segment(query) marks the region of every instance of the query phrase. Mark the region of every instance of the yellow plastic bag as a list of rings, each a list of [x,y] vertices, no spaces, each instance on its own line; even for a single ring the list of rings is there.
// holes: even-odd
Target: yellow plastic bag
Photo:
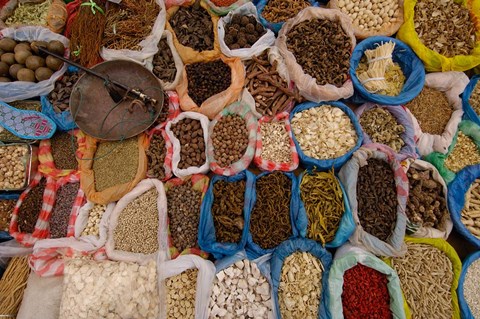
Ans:
[[[476,27],[476,46],[470,55],[458,55],[451,58],[448,58],[426,47],[419,38],[414,26],[414,10],[417,0],[405,0],[404,5],[404,23],[400,28],[397,34],[397,38],[410,46],[417,55],[424,63],[426,71],[432,72],[459,71],[465,71],[474,67],[480,64],[480,0],[454,0],[455,2],[464,6],[469,9],[471,15]]]

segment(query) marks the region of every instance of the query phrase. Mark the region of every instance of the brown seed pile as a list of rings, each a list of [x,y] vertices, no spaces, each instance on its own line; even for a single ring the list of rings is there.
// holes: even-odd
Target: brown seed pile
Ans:
[[[256,20],[255,16],[243,16],[239,14],[233,15],[230,23],[225,26],[225,37],[224,39],[225,43],[231,50],[243,48],[249,48],[261,38],[266,32],[266,31],[262,24]]]
[[[396,222],[397,200],[397,195],[393,171],[387,162],[377,159],[369,159],[367,164],[359,169],[357,187],[358,215],[361,225],[365,231],[383,241],[387,240],[394,230]]]
[[[0,199],[0,231],[7,231],[9,230],[9,226],[13,212],[15,206],[17,201],[16,200],[4,199]]]
[[[245,152],[248,146],[248,133],[245,121],[242,117],[236,114],[232,114],[221,117],[219,121],[215,125],[213,129],[212,139],[214,151],[214,157],[221,167],[227,167],[241,159]]]
[[[246,186],[246,182],[242,180],[235,182],[228,182],[220,180],[213,185],[213,195],[214,199],[211,211],[213,217],[216,239],[217,242],[225,242],[236,243],[240,241],[244,225],[243,210],[245,197],[244,196]]]
[[[288,32],[287,39],[287,48],[295,57],[297,62],[302,68],[304,72],[315,78],[318,85],[323,85],[330,84],[341,87],[348,78],[350,63],[350,59],[352,48],[351,40],[344,30],[339,22],[319,19],[311,19],[313,20],[304,21],[296,25]]]
[[[75,137],[66,132],[57,132],[50,140],[52,154],[54,162],[56,168],[61,169],[77,169],[78,165],[75,153],[78,146]]]
[[[263,10],[262,15],[267,21],[275,23],[284,22],[296,16],[299,12],[305,8],[310,6],[309,2],[305,0],[269,0]]]
[[[292,229],[290,217],[290,211],[291,189],[292,183],[291,179],[281,172],[278,171],[271,174],[264,175],[256,181],[256,202],[251,214],[250,227],[250,231],[252,235],[253,241],[263,249],[270,249],[275,247],[292,236]]]
[[[470,96],[469,102],[471,106],[477,115],[480,115],[480,80],[475,86]]]
[[[405,127],[397,122],[396,118],[388,111],[382,108],[376,107],[366,111],[362,114],[359,121],[362,128],[369,136],[374,143],[379,143],[384,144],[392,148],[395,152],[399,152],[405,143],[400,135],[405,132]]]
[[[167,149],[166,148],[165,141],[161,134],[157,133],[158,134],[153,134],[150,143],[150,145],[146,152],[147,157],[148,161],[147,167],[148,167],[147,175],[153,178],[161,180],[165,179],[165,171],[164,166]]]
[[[164,96],[164,102],[161,110],[159,116],[155,122],[155,126],[156,125],[166,122],[167,118],[168,118],[170,106],[169,105],[169,97],[167,93],[165,91]]]
[[[187,248],[197,247],[198,228],[200,212],[201,199],[202,195],[201,192],[195,190],[187,183],[181,185],[175,186],[167,191],[167,201],[169,222],[169,226],[172,237],[173,244],[180,252]]]
[[[417,120],[423,132],[435,135],[441,135],[449,121],[454,110],[450,104],[445,93],[435,89],[431,88],[425,86],[417,97],[405,105]],[[431,115],[435,113],[435,117]]]
[[[206,159],[205,150],[205,144],[202,127],[200,121],[195,119],[185,118],[176,123],[171,125],[171,129],[177,139],[179,140],[181,148],[180,154],[181,156],[180,161],[178,164],[178,168],[183,169],[194,166],[195,167],[199,167],[204,164]]]
[[[450,170],[456,173],[465,167],[471,165],[475,165],[480,163],[480,152],[477,146],[471,138],[460,131],[457,137],[457,141],[453,149],[446,159],[444,165]]]
[[[188,94],[197,105],[201,105],[206,100],[212,96],[217,94],[227,89],[231,83],[231,68],[221,60],[217,60],[211,62],[190,64],[186,66],[186,70],[188,81]]]
[[[475,32],[476,30],[474,22],[470,17],[470,13],[468,9],[462,5],[457,3],[453,0],[445,0],[441,1],[433,0],[420,0],[416,2],[415,9],[414,22],[415,30],[423,44],[430,49],[439,53],[447,57],[452,57],[456,55],[470,55],[475,46],[476,39]]]
[[[166,38],[162,38],[158,44],[158,52],[154,55],[152,63],[153,63],[153,69],[152,71],[155,76],[161,80],[168,83],[172,83],[175,79],[177,70],[176,71],[176,67],[172,52],[169,46]]]
[[[62,78],[58,80],[55,84],[55,88],[48,96],[50,103],[52,103],[54,110],[58,113],[62,112],[69,109],[69,102],[70,96],[74,86],[80,77],[81,73],[74,72],[76,73],[64,74]]]
[[[61,238],[67,236],[68,226],[73,206],[80,187],[80,183],[68,183],[59,188],[56,195],[55,204],[52,211],[51,217],[49,221],[51,238]]]
[[[431,227],[444,231],[446,228],[446,222],[448,215],[447,204],[443,192],[443,186],[438,182],[433,179],[432,172],[428,170],[421,171],[411,167],[408,171],[407,174],[409,181],[409,195],[406,209],[406,213],[409,221],[419,226],[427,227]]]
[[[28,100],[30,101],[18,101],[10,103],[9,104],[15,108],[23,110],[41,111],[41,102],[39,101],[32,101]],[[0,132],[0,141],[14,141],[23,140],[12,133],[5,129],[4,130]]]
[[[23,233],[33,233],[37,220],[41,211],[42,206],[43,202],[43,194],[45,190],[46,186],[46,179],[42,179],[39,184],[38,184],[30,191],[25,199],[22,203],[19,209],[18,216],[18,230]]]

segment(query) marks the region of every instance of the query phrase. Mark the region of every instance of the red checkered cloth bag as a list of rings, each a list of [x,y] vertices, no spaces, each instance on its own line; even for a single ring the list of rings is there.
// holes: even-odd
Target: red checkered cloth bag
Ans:
[[[282,112],[273,117],[265,116],[259,119],[258,124],[256,140],[256,150],[254,159],[254,163],[262,170],[267,171],[293,171],[298,168],[299,164],[299,157],[293,139],[290,121],[289,120],[289,112]],[[287,162],[279,163],[268,160],[262,159],[262,154],[263,150],[262,141],[261,127],[262,123],[268,123],[270,122],[279,122],[284,123],[284,125],[289,137],[290,150],[291,154],[291,161]]]
[[[154,135],[161,135],[165,142],[166,154],[163,166],[165,174],[164,173],[165,177],[160,180],[165,181],[171,178],[173,174],[172,169],[173,145],[170,140],[164,128],[164,124],[159,124],[148,132],[146,142],[147,144],[145,148],[146,149],[148,161],[147,166],[147,178],[157,178],[159,177],[152,173],[149,168],[150,164],[150,160],[148,154],[148,150],[150,146],[151,141]]]
[[[179,98],[178,94],[174,91],[168,91],[164,92],[168,97],[168,114],[165,121],[161,122],[157,121],[158,125],[156,127],[162,128],[162,129],[166,127],[167,122],[172,120],[176,117],[181,113]]]

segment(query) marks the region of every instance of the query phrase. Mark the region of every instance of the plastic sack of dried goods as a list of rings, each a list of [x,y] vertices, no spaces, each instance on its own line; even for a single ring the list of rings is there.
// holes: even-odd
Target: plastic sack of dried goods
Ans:
[[[194,255],[182,255],[175,259],[167,261],[158,265],[158,274],[160,283],[159,288],[159,294],[161,297],[159,305],[159,318],[186,317],[204,319],[208,318],[208,308],[209,294],[212,282],[215,276],[215,266],[211,261],[203,259]],[[182,282],[181,278],[176,277],[186,272],[197,270],[194,287],[187,286],[189,282]],[[174,302],[170,303],[171,299],[170,292],[176,296],[180,294],[185,295],[183,298],[176,298]],[[175,313],[169,308],[180,306]],[[190,292],[193,288],[194,292]],[[171,288],[169,284],[171,281]],[[175,285],[182,285],[180,287]],[[183,309],[185,313],[181,312]]]
[[[88,201],[80,209],[75,222],[75,228],[74,237],[84,242],[91,243],[94,247],[99,248],[103,247],[105,245],[107,238],[110,215],[115,207],[115,203],[111,203],[107,205],[99,205]]]
[[[292,254],[299,252],[305,257],[304,253],[308,253],[317,259],[315,266],[315,268],[320,267],[321,271],[321,280],[320,284],[321,292],[319,297],[320,299],[318,307],[318,318],[323,319],[332,318],[328,307],[329,303],[328,282],[329,273],[332,261],[332,257],[330,253],[319,244],[312,240],[303,238],[295,238],[284,242],[276,248],[272,255],[270,264],[271,266],[271,271],[275,308],[274,312],[278,318],[282,318],[281,308],[280,304],[279,291],[282,285],[282,275],[284,263]],[[301,317],[302,312],[299,311],[297,315]],[[287,299],[283,302],[287,304],[289,300]],[[300,273],[305,270],[300,269]]]
[[[475,90],[476,86],[478,91],[478,84],[480,79],[480,75],[476,75],[471,78],[469,83],[466,87],[462,95],[462,103],[464,114],[464,119],[470,120],[476,123],[476,124],[480,125],[480,116],[474,109],[470,100]],[[480,105],[480,94],[476,94],[478,102],[474,105]],[[476,106],[477,108],[480,106]]]
[[[476,295],[477,287],[472,287],[475,281],[474,279],[478,273],[478,260],[480,257],[480,252],[479,251],[473,253],[466,257],[462,264],[462,272],[461,272],[457,291],[458,295],[461,318],[466,319],[475,319],[475,316],[478,316],[478,306],[476,302],[477,298]]]
[[[166,18],[166,10],[164,1],[160,0],[156,0],[156,2],[160,8],[159,13],[152,28],[151,27],[152,32],[137,45],[141,48],[140,50],[126,49],[109,49],[105,47],[101,47],[100,54],[105,61],[114,60],[130,60],[139,63],[143,63],[147,59],[153,56],[158,50],[157,46],[162,36],[164,30]]]
[[[265,19],[263,12],[266,6],[270,0],[261,0],[256,3],[254,2],[256,1],[252,2],[256,5],[260,22],[266,27],[276,33],[278,33],[283,26],[286,22],[271,22]],[[308,0],[310,6],[315,7],[319,7],[320,3],[314,0]],[[326,1],[321,1],[324,2]]]
[[[429,72],[462,71],[465,71],[480,64],[480,31],[477,22],[476,31],[476,40],[475,47],[469,55],[456,55],[452,57],[447,57],[430,49],[422,43],[415,29],[415,7],[418,0],[404,0],[404,22],[397,33],[397,38],[403,41],[412,48],[425,65],[425,69]],[[476,0],[459,0],[454,2],[468,9],[472,21],[478,21],[480,18],[480,1]],[[426,15],[432,14],[425,11]]]
[[[227,176],[214,175],[211,179],[208,190],[202,202],[198,234],[198,242],[201,249],[212,254],[217,259],[232,255],[238,251],[244,249],[247,241],[249,228],[249,223],[253,200],[254,185],[255,175],[249,171],[245,170],[236,175],[227,177]],[[242,225],[240,239],[236,242],[221,242],[217,239],[214,218],[212,208],[215,202],[214,193],[214,187],[215,183],[224,181],[228,184],[244,181],[245,187],[244,191],[241,217]],[[223,199],[225,203],[228,199]],[[229,217],[224,215],[219,217]]]
[[[209,132],[209,121],[206,116],[195,112],[181,112],[174,120],[167,122],[165,130],[167,136],[170,142],[173,146],[172,159],[171,167],[174,175],[181,178],[194,174],[203,174],[208,172],[209,168],[209,160],[207,154],[207,143]],[[180,168],[179,166],[180,162],[186,161],[183,157],[182,147],[185,146],[175,135],[172,127],[181,121],[188,119],[199,121],[203,134],[202,133],[203,143],[201,139],[198,143],[199,149],[202,144],[204,145],[204,152],[200,152],[205,154],[205,160],[203,164],[199,166],[189,166],[185,168]]]
[[[257,120],[250,111],[250,108],[245,104],[241,102],[235,102],[227,107],[212,120],[209,125],[207,148],[207,156],[211,171],[219,175],[231,176],[239,173],[248,168],[254,157],[255,153],[257,125]],[[248,137],[248,143],[242,156],[236,161],[225,167],[220,163],[220,159],[216,158],[216,155],[214,143],[217,139],[215,134],[215,126],[222,121],[222,118],[226,118],[230,116],[239,116],[244,120]]]
[[[377,144],[370,144],[361,148],[353,154],[352,158],[343,166],[339,173],[339,178],[345,188],[356,225],[355,231],[349,240],[353,245],[358,246],[376,255],[389,256],[400,256],[404,254],[406,250],[404,240],[407,218],[405,212],[408,195],[408,179],[401,165],[395,158],[394,154],[390,148]],[[376,159],[387,163],[391,169],[392,173],[391,177],[394,182],[396,194],[396,205],[394,223],[395,226],[386,240],[382,240],[368,232],[364,229],[360,223],[359,210],[359,203],[357,197],[357,184],[359,172],[361,167],[366,166],[371,159]]]
[[[401,161],[407,158],[414,158],[418,157],[416,152],[416,148],[414,138],[414,131],[412,122],[410,116],[402,106],[381,105],[370,103],[366,103],[361,106],[354,111],[359,121],[364,113],[377,107],[385,110],[389,112],[395,119],[398,125],[400,125],[405,129],[399,136],[404,143],[401,147],[399,151],[395,153],[397,160]],[[363,143],[366,144],[374,143],[363,127],[362,128],[364,139]]]
[[[172,176],[173,145],[166,133],[165,129],[158,125],[147,133],[149,137],[144,141],[147,143],[146,147],[147,165],[147,172],[146,174],[147,178],[155,178],[164,181],[170,179]],[[163,146],[163,151],[159,148]],[[162,161],[162,155],[164,158]]]
[[[407,103],[407,112],[411,117],[415,133],[415,140],[419,154],[425,156],[433,152],[446,153],[452,141],[463,114],[462,107],[462,101],[460,96],[468,83],[468,77],[462,72],[440,72],[438,73],[430,73],[426,75],[425,82],[425,86],[444,93],[453,112],[441,135],[435,135],[422,132],[421,125],[408,108]]]
[[[389,302],[384,303],[389,307],[389,311],[394,318],[401,319],[406,318],[405,311],[403,307],[403,301],[402,292],[399,279],[397,273],[380,259],[374,255],[357,247],[346,244],[336,251],[330,270],[328,282],[329,282],[328,288],[330,300],[329,309],[333,319],[344,319],[343,309],[346,309],[343,305],[344,299],[342,298],[343,288],[345,284],[344,277],[346,271],[353,268],[358,265],[362,265],[374,270],[385,276],[386,280],[385,284],[389,297]],[[362,292],[366,294],[370,294],[367,290]],[[376,294],[375,299],[381,299]],[[375,290],[372,294],[377,293]],[[378,312],[378,309],[373,310]]]
[[[287,38],[289,33],[295,25],[305,21],[322,20],[326,20],[340,23],[340,25],[350,39],[349,43],[353,52],[356,42],[353,32],[350,19],[344,14],[337,10],[327,9],[322,8],[308,7],[300,12],[296,17],[289,20],[285,23],[279,33],[275,44],[278,48],[280,53],[283,57],[289,74],[290,79],[294,82],[300,93],[304,97],[308,100],[317,102],[324,101],[334,101],[351,97],[354,92],[351,78],[347,78],[343,84],[339,87],[329,83],[324,85],[319,85],[314,77],[306,73],[297,61],[293,53],[288,50],[287,45]]]
[[[141,263],[145,263],[151,260],[156,260],[158,254],[160,261],[165,260],[168,252],[167,227],[167,203],[163,183],[155,179],[147,179],[140,182],[135,188],[120,199],[110,215],[106,247],[107,256],[112,260]],[[137,215],[140,210],[142,215]]]
[[[141,180],[145,178],[147,169],[147,158],[145,152],[145,148],[147,136],[144,134],[139,134],[138,137],[116,142],[120,144],[113,145],[111,150],[100,156],[96,155],[100,142],[96,139],[87,135],[85,143],[80,143],[78,150],[84,156],[80,162],[81,180],[81,189],[85,192],[87,199],[95,203],[105,205],[118,200],[136,186]],[[107,166],[118,160],[115,156],[115,150],[120,151],[121,144],[125,145],[132,139],[137,140],[137,148],[138,152],[136,156],[138,158],[136,173],[130,181],[108,187],[99,191],[97,189],[97,181],[94,173],[95,163],[96,160],[102,160],[105,162],[101,165]],[[117,175],[124,172],[115,171],[110,169],[110,172],[114,172]],[[121,155],[123,160],[125,155]],[[104,143],[113,143],[111,142],[101,142]],[[125,153],[125,149],[122,153]]]
[[[468,120],[464,120],[458,125],[458,129],[450,145],[446,154],[435,152],[431,153],[423,158],[435,166],[448,186],[455,178],[457,173],[466,167],[480,163],[480,158],[478,158],[478,149],[480,146],[480,126]],[[467,152],[460,147],[459,153],[455,152],[460,133],[461,133],[462,144],[466,143],[474,145],[474,148],[466,148],[472,152],[469,154],[463,152]],[[469,163],[470,159],[475,161],[473,163]],[[474,154],[476,158],[473,157]]]
[[[230,86],[225,90],[211,96],[201,103],[201,105],[196,104],[190,95],[188,87],[189,81],[187,74],[187,65],[183,68],[181,80],[177,86],[177,90],[180,101],[180,106],[183,111],[192,111],[201,113],[205,115],[210,119],[214,118],[228,105],[238,99],[243,89],[245,77],[245,70],[243,64],[239,58],[229,58],[222,55],[218,59],[218,57],[211,59],[202,61],[197,63],[206,63],[215,61],[220,59],[230,67],[231,75],[231,79]]]
[[[384,105],[402,105],[414,99],[422,90],[425,79],[425,71],[422,62],[406,44],[394,38],[381,36],[376,36],[364,40],[357,45],[353,51],[351,58],[350,69],[350,74],[356,94],[352,97],[352,101],[356,103],[363,103],[368,101],[378,103]],[[405,82],[399,94],[395,96],[391,96],[373,93],[369,92],[363,85],[359,79],[356,72],[362,58],[366,50],[371,50],[377,48],[380,44],[394,42],[395,46],[392,57],[394,63],[398,63],[405,77]]]
[[[5,83],[0,83],[0,101],[9,102],[28,99],[29,98],[45,95],[54,89],[55,82],[67,69],[67,65],[65,62],[62,67],[57,71],[47,80],[35,83],[20,81]],[[68,49],[65,50],[64,57],[69,57],[69,40],[64,36],[54,33],[46,28],[29,26],[14,29],[10,28],[4,29],[0,31],[0,38],[8,37],[18,41],[26,41],[30,42],[35,41],[47,41],[58,40]]]

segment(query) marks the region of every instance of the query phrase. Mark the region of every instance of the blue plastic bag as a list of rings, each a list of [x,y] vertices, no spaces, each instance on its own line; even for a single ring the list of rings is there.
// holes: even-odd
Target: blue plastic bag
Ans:
[[[322,286],[321,299],[319,307],[318,318],[323,319],[327,319],[331,317],[329,311],[328,281],[329,273],[332,261],[332,255],[319,244],[312,240],[304,238],[295,238],[284,242],[276,248],[272,255],[271,262],[271,274],[273,286],[274,305],[277,314],[277,318],[281,319],[278,294],[281,277],[283,263],[286,258],[295,252],[307,252],[318,258],[321,262],[324,268],[322,276]]]
[[[472,121],[478,125],[480,125],[480,118],[473,109],[469,102],[469,100],[473,91],[473,90],[480,79],[480,75],[476,75],[471,78],[471,79],[469,83],[466,87],[462,95],[462,102],[464,114],[463,119],[471,120]]]
[[[59,130],[64,131],[68,131],[77,128],[77,126],[74,121],[73,117],[70,111],[68,110],[58,113],[53,109],[53,105],[49,102],[48,95],[41,96],[42,113],[46,115],[50,118],[56,123]],[[79,71],[77,67],[69,66],[67,70],[67,74],[75,73]]]
[[[465,196],[472,183],[478,178],[480,177],[480,165],[474,165],[472,166],[468,166],[457,173],[455,178],[448,186],[448,207],[450,211],[452,221],[455,229],[467,240],[472,243],[475,247],[480,248],[480,239],[476,238],[466,227],[461,220],[461,213],[464,207],[465,201]]]
[[[250,216],[253,201],[254,185],[255,175],[247,170],[245,170],[233,176],[224,176],[216,175],[212,177],[209,187],[202,201],[199,225],[198,238],[199,245],[202,250],[213,254],[215,259],[220,259],[234,254],[245,247],[247,240],[249,228]],[[213,186],[218,180],[223,180],[229,182],[234,182],[242,180],[246,180],[245,196],[243,212],[244,222],[244,226],[240,242],[236,243],[221,243],[216,241],[215,229],[211,209],[214,200],[213,193]]]
[[[315,107],[321,107],[324,105],[338,107],[349,117],[355,129],[357,136],[357,144],[345,154],[339,157],[332,159],[316,159],[305,155],[300,146],[293,131],[292,132],[293,139],[298,152],[300,161],[303,166],[308,169],[316,169],[320,171],[326,171],[333,168],[337,171],[349,160],[352,155],[363,143],[363,132],[357,118],[352,110],[344,104],[340,102],[323,102],[319,103],[311,102],[305,102],[296,106],[290,114],[290,122],[292,123],[293,118],[296,113]]]
[[[352,80],[355,91],[354,96],[349,100],[354,103],[363,103],[369,101],[385,105],[403,105],[412,100],[420,93],[423,88],[425,80],[425,69],[423,63],[407,45],[401,41],[394,38],[382,36],[374,36],[366,39],[357,44],[352,54],[350,62],[350,76]],[[360,82],[356,74],[359,63],[364,54],[364,51],[368,49],[375,49],[378,45],[391,41],[395,43],[395,48],[393,54],[393,61],[399,64],[406,78],[403,88],[399,95],[395,96],[391,96],[376,94],[368,92]]]
[[[344,203],[344,212],[337,230],[333,240],[326,243],[325,248],[336,248],[341,246],[346,243],[355,230],[355,224],[346,192],[340,180],[337,178],[342,191]],[[308,219],[305,207],[303,202],[301,199],[301,194],[299,191],[300,195],[300,215],[306,219],[307,226],[308,228]],[[298,184],[300,185],[304,175],[310,173],[309,171],[304,171],[306,172],[302,172],[298,179]]]
[[[470,308],[465,299],[463,291],[464,289],[464,285],[466,273],[471,264],[480,258],[480,250],[467,256],[463,262],[462,271],[459,280],[458,288],[457,289],[457,293],[459,301],[459,305],[462,319],[475,319],[471,312]]]
[[[290,221],[292,228],[292,236],[289,238],[298,237],[305,237],[308,221],[305,214],[300,214],[300,204],[299,185],[299,181],[293,172],[283,172],[292,182],[291,188],[290,209]],[[264,249],[254,242],[252,235],[249,230],[246,249],[249,257],[254,259],[266,254],[273,252],[275,248],[268,249]],[[256,177],[255,182],[263,176],[271,174],[273,172],[263,172]],[[256,191],[253,192],[252,209],[254,209],[257,197],[256,195]]]
[[[258,2],[254,3],[257,7],[258,15],[259,19],[263,26],[271,30],[277,34],[282,27],[285,22],[283,22],[275,23],[267,21],[263,16],[263,11],[269,0],[259,0]],[[320,5],[317,1],[313,0],[306,0],[314,7],[319,7]],[[323,1],[324,3],[329,2],[327,1]]]

